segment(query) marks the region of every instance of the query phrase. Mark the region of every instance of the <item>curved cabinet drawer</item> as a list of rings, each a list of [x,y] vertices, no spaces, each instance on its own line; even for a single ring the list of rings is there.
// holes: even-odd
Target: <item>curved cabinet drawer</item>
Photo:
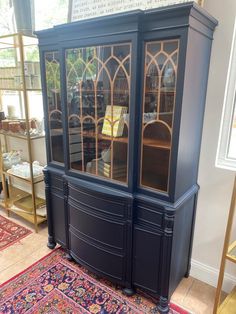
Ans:
[[[153,228],[163,229],[164,218],[163,209],[152,204],[137,201],[135,205],[135,209],[134,213],[135,217],[135,222],[139,224],[143,224],[148,225]]]
[[[108,276],[112,279],[120,282],[124,282],[125,274],[125,257],[121,254],[116,254],[111,251],[91,243],[70,231],[70,245],[71,247],[70,252],[73,257],[80,263],[84,265],[88,266],[93,270],[100,274],[105,274],[103,275]]]
[[[63,192],[63,181],[62,176],[58,176],[53,173],[53,175],[51,175],[50,180],[50,184],[52,189],[56,192]]]
[[[107,214],[116,219],[126,219],[131,212],[130,207],[131,198],[127,195],[122,195],[119,191],[105,187],[98,186],[98,185],[82,181],[83,180],[75,180],[68,179],[68,193],[69,201],[71,200],[72,202],[77,203],[78,206],[85,206],[91,210],[100,214]]]
[[[73,228],[75,233],[79,233],[85,237],[87,237],[89,241],[92,241],[108,247],[115,250],[124,250],[125,228],[125,222],[119,222],[96,215],[95,212],[87,211],[85,207],[78,207],[73,203],[69,201],[69,213],[70,229]]]
[[[92,270],[104,275],[121,284],[125,284],[127,275],[127,258],[131,245],[131,233],[132,231],[131,224],[127,218],[131,213],[130,199],[113,190],[106,188],[95,190],[95,185],[91,184],[91,189],[81,180],[69,180],[68,189],[68,201],[69,229],[69,250],[71,255],[80,263],[91,268]]]

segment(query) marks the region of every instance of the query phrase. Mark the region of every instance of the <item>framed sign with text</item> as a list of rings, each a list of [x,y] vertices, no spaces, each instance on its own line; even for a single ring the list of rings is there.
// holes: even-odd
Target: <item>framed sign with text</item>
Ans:
[[[91,1],[83,0],[69,0],[69,5],[68,22],[72,22],[74,21],[86,19],[112,14],[139,9],[145,10],[159,7],[164,6],[187,2],[190,0],[136,0],[132,1],[128,0],[115,0],[110,1],[108,0],[89,0]],[[202,6],[203,0],[195,0],[195,2]]]

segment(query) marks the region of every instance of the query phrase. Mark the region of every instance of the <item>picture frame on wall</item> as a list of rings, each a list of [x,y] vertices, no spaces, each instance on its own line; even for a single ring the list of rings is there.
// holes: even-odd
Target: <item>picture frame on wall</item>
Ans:
[[[100,1],[94,0],[87,1],[81,0],[69,0],[68,17],[68,22],[72,22],[96,17],[118,13],[139,9],[144,10],[182,3],[189,2],[189,0],[137,0],[133,1],[127,0],[121,0],[117,1],[101,0]],[[203,6],[204,0],[193,0],[201,6]]]

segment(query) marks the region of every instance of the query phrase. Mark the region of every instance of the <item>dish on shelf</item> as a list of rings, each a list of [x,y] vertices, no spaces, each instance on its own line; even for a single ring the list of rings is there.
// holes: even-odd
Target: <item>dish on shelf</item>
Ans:
[[[157,119],[157,113],[155,112],[150,112],[146,113],[143,113],[143,123],[147,123],[149,122]]]
[[[8,118],[10,119],[1,120],[0,125],[0,130],[5,134],[12,134],[24,136],[27,136],[27,124],[25,119],[12,119]],[[41,135],[45,132],[44,131],[43,121],[38,120],[31,118],[33,119],[29,119],[29,132],[31,136],[36,136]]]
[[[3,162],[3,169],[6,170],[10,169],[13,165],[19,164],[21,161],[21,155],[20,151],[12,150],[14,151],[4,153],[2,154]]]
[[[12,169],[7,170],[7,173],[26,179],[30,179],[30,164],[27,162],[22,162],[24,163],[14,165],[10,168]],[[34,180],[43,176],[43,171],[42,173],[43,167],[39,165],[39,163],[34,161],[32,165],[33,166],[33,170]]]

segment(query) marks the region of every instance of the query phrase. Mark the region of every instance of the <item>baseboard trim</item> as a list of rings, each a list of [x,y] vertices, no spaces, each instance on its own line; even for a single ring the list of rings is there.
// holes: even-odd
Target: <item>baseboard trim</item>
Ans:
[[[219,270],[217,269],[202,263],[193,259],[191,261],[191,267],[190,276],[191,276],[204,282],[215,287],[217,286],[217,285]],[[236,284],[236,277],[231,275],[227,273],[225,273],[223,285],[222,290],[228,293],[231,291]]]

